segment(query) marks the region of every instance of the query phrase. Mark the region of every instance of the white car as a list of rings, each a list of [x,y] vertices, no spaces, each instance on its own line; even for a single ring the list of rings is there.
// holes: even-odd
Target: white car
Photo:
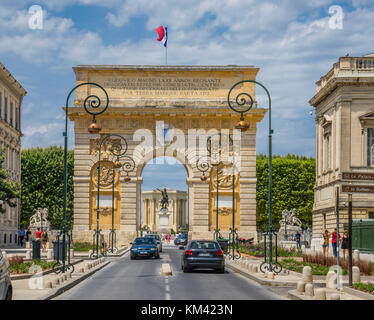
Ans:
[[[9,261],[3,257],[2,253],[0,249],[0,300],[12,300],[12,296],[13,290],[10,277],[9,266]]]

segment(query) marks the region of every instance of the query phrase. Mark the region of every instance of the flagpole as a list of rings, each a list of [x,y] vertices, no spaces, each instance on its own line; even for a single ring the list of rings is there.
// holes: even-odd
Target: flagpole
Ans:
[[[165,55],[165,63],[167,66],[167,52],[168,42],[167,44],[168,40],[167,42],[168,38],[168,33],[167,26],[165,27],[166,31],[166,45],[165,50],[166,48]]]

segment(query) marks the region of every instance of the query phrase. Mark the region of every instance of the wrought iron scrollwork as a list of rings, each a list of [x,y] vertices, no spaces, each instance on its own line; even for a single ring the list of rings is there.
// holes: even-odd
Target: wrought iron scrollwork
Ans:
[[[279,274],[282,270],[283,269],[281,264],[277,261],[278,255],[278,249],[277,232],[271,230],[263,233],[264,245],[264,261],[260,266],[260,271],[264,273],[267,271],[272,272]],[[267,259],[267,250],[268,252],[267,243],[267,242],[268,237],[270,242],[270,232],[275,238],[275,261],[273,261],[273,257],[271,254],[271,258]],[[272,250],[273,247],[269,245],[269,250]]]
[[[56,261],[52,267],[52,271],[57,274],[62,273],[66,273],[64,272],[69,271],[74,272],[75,269],[73,264],[71,262],[70,252],[72,240],[72,236],[71,231],[69,233],[69,230],[64,230],[66,231],[61,230],[58,235],[57,238],[57,257]],[[62,256],[60,256],[60,247],[61,243],[60,238],[65,239],[65,242],[61,244],[63,245],[62,250]]]
[[[228,250],[228,255],[232,260],[241,258],[241,254],[239,251],[239,238],[238,233],[236,228],[234,229],[230,228],[229,241],[229,246],[231,243],[231,250]]]

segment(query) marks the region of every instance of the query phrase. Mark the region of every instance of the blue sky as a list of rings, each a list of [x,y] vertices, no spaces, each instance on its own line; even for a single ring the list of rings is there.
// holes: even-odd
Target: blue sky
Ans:
[[[22,114],[23,148],[61,144],[64,119],[62,110],[67,94],[74,85],[74,76],[72,67],[78,64],[144,64],[155,65],[164,63],[164,53],[154,29],[161,25],[167,25],[169,33],[168,64],[217,65],[235,64],[254,65],[260,68],[258,79],[269,89],[273,104],[273,152],[277,154],[292,153],[315,156],[315,119],[308,114],[311,109],[308,102],[315,92],[315,82],[330,69],[341,55],[361,56],[373,52],[374,34],[374,0],[349,0],[345,1],[313,0],[306,1],[292,0],[177,0],[38,0],[34,1],[18,0],[0,0],[0,60],[25,88],[29,92],[24,100]],[[33,30],[28,27],[30,5],[40,5],[44,11],[43,30]],[[344,11],[343,30],[331,29],[329,9],[332,5],[340,5]],[[257,153],[267,153],[267,118],[258,126]],[[263,91],[257,90],[257,98],[266,108]],[[73,131],[70,123],[69,144],[73,148]]]

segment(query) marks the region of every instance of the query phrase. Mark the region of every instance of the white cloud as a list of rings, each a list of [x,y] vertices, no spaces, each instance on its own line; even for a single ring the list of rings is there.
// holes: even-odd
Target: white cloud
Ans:
[[[289,141],[286,136],[306,129],[306,123],[299,120],[309,119],[309,100],[315,92],[315,82],[330,69],[337,58],[349,52],[351,56],[365,54],[374,50],[369,45],[374,42],[374,27],[372,23],[373,9],[359,7],[371,4],[367,1],[353,0],[354,11],[344,13],[344,30],[332,30],[328,28],[328,7],[335,2],[318,0],[304,2],[285,0],[276,1],[234,0],[191,0],[187,1],[159,0],[116,1],[82,0],[48,1],[38,1],[49,10],[59,10],[65,6],[77,4],[106,6],[113,9],[107,16],[107,20],[111,27],[125,27],[134,17],[146,16],[146,29],[153,33],[153,38],[141,38],[137,42],[125,40],[112,44],[106,44],[104,36],[98,32],[80,30],[70,18],[55,17],[51,11],[45,11],[44,30],[29,30],[27,26],[28,12],[24,8],[18,10],[7,1],[0,5],[0,54],[15,56],[31,64],[35,64],[55,70],[70,70],[71,66],[77,64],[161,64],[164,60],[164,50],[156,40],[155,28],[162,24],[169,25],[169,41],[168,56],[170,64],[235,64],[254,65],[261,68],[257,79],[267,86],[272,96],[274,124],[279,139],[284,139],[284,149]],[[293,140],[293,144],[298,146],[299,150],[305,150],[305,144],[313,142],[314,132],[313,120],[307,127],[310,131]],[[34,129],[26,129],[24,135],[48,134],[54,127]],[[282,127],[293,128],[293,132],[281,130]],[[259,139],[266,142],[266,136],[259,134]],[[259,89],[258,98],[264,93]],[[25,4],[29,1],[19,1]],[[321,10],[327,11],[321,15]],[[314,146],[307,150],[314,150]]]

